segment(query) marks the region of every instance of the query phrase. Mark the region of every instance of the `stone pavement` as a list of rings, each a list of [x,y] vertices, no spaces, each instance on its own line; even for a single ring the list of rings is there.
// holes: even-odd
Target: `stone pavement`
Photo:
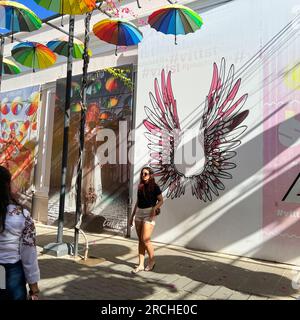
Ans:
[[[154,271],[150,272],[141,272],[135,275],[131,274],[131,270],[137,261],[137,241],[109,234],[87,234],[90,246],[89,258],[86,262],[69,256],[57,258],[49,255],[41,254],[42,246],[51,242],[55,242],[56,236],[56,228],[36,223],[38,237],[37,241],[41,274],[40,286],[42,299],[61,300],[69,299],[82,300],[93,299],[100,300],[146,300],[150,299],[161,300],[196,300],[219,299],[244,300],[263,299],[300,299],[300,290],[296,284],[293,289],[292,281],[297,275],[297,271],[290,265],[272,263],[211,252],[194,251],[179,247],[155,243],[156,263]],[[64,242],[73,243],[73,230],[64,230]],[[80,236],[80,244],[85,243]]]

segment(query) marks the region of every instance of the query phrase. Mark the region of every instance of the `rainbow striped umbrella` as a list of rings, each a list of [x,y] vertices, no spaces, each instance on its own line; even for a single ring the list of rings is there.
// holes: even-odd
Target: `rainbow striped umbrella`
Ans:
[[[54,53],[46,46],[36,42],[23,42],[13,47],[11,52],[14,59],[21,64],[27,67],[33,68],[33,72],[35,72],[35,69],[40,69],[47,68],[53,65],[56,61],[56,57]]]
[[[96,8],[96,0],[43,0],[34,0],[37,4],[48,10],[62,14],[79,15],[89,12]]]
[[[3,74],[7,74],[12,75],[19,74],[21,71],[21,69],[12,61],[8,59],[4,58],[3,57],[2,72]]]
[[[67,36],[59,39],[51,41],[47,43],[47,47],[59,55],[62,55],[66,57],[68,56],[68,40]],[[73,58],[78,59],[82,59],[83,54],[84,50],[84,43],[79,40],[74,38],[73,51]],[[88,53],[90,57],[92,56],[92,52],[89,48]]]
[[[142,40],[143,36],[140,30],[133,24],[129,22],[122,19],[104,19],[94,25],[93,30],[94,34],[100,39],[106,42],[116,45],[116,55],[117,53],[117,46],[127,46],[136,45]]]
[[[171,34],[175,35],[175,44],[177,44],[176,39],[178,35],[183,35],[194,32],[199,29],[200,29],[203,23],[202,18],[194,11],[187,7],[176,4],[165,6],[157,10],[150,15],[148,20],[149,25],[156,30],[165,34]]]
[[[42,24],[41,20],[39,18],[35,13],[25,6],[17,2],[11,1],[0,1],[0,28],[4,28],[13,31],[11,32],[16,32],[25,31],[30,32],[41,28]]]

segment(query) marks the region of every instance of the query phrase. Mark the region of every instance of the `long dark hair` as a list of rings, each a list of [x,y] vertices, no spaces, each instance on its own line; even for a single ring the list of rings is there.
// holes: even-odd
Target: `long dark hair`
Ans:
[[[13,203],[19,206],[19,204],[15,199],[12,194],[11,189],[11,184],[12,176],[8,169],[2,166],[0,166],[0,233],[4,231],[5,229],[5,223],[7,210],[7,206],[12,203]]]
[[[154,173],[153,171],[150,167],[146,166],[142,168],[140,174],[140,182],[138,188],[138,190],[140,190],[144,192],[152,192],[154,189],[156,185],[155,179],[154,177]],[[146,182],[142,179],[143,175],[142,174],[144,170],[147,170],[149,172],[150,176],[147,182]]]

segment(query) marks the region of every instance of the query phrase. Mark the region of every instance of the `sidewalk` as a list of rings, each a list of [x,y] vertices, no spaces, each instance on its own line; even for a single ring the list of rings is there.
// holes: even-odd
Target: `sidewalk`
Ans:
[[[43,299],[60,300],[70,299],[123,300],[131,300],[135,299],[144,300],[152,299],[159,300],[195,300],[218,299],[244,300],[263,299],[300,299],[300,289],[293,289],[292,280],[296,274],[291,265],[270,263],[244,258],[222,254],[189,250],[181,247],[170,246],[155,243],[156,265],[153,272],[141,272],[135,275],[130,272],[137,260],[137,241],[130,239],[104,234],[88,234],[90,246],[88,262],[67,256],[67,257],[58,258],[40,253],[44,245],[56,240],[56,228],[44,225],[37,224],[37,241],[41,274],[40,287]],[[64,230],[64,242],[73,243],[73,230]],[[80,244],[84,240],[80,238]]]

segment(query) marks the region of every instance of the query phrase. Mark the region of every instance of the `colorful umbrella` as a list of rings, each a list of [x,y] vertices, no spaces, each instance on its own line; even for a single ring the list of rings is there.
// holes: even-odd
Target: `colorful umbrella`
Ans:
[[[12,1],[0,1],[0,28],[11,30],[13,32],[26,31],[30,32],[39,29],[42,25],[41,21],[35,13],[25,6],[19,3]]]
[[[31,116],[35,114],[39,106],[40,98],[40,93],[38,92],[33,92],[30,96],[28,100],[29,102],[25,111],[26,116]]]
[[[4,58],[3,57],[2,72],[3,74],[7,74],[12,75],[19,74],[21,71],[21,69],[12,61],[8,59]]]
[[[10,108],[8,104],[9,100],[8,102],[8,98],[4,98],[1,102],[1,107],[0,105],[1,112],[3,115],[7,115],[10,111]]]
[[[46,46],[36,42],[22,42],[15,46],[14,47],[11,52],[14,59],[21,64],[28,67],[33,68],[34,73],[36,68],[42,69],[47,68],[54,64],[56,60],[55,54]]]
[[[176,4],[165,6],[157,10],[150,15],[148,20],[149,25],[156,30],[165,34],[171,34],[175,35],[175,45],[177,35],[183,35],[194,32],[202,26],[203,22],[201,17],[194,11],[187,7]]]
[[[8,127],[7,121],[5,118],[1,120],[1,130],[3,130],[3,131],[7,129]]]
[[[94,25],[93,30],[94,34],[100,39],[106,42],[116,45],[116,50],[115,54],[117,54],[117,46],[127,46],[136,45],[142,40],[143,36],[140,30],[133,24],[127,21],[120,19],[104,19]]]
[[[79,15],[89,12],[96,8],[96,0],[75,0],[77,1],[71,0],[34,0],[37,4],[47,9],[48,10],[62,14]]]
[[[64,55],[62,56],[68,57],[68,39],[69,38],[65,37],[60,39],[51,41],[47,43],[47,47],[59,55]],[[78,59],[82,59],[83,54],[84,50],[84,44],[79,40],[74,38],[73,51],[73,58]],[[92,55],[92,51],[88,49],[88,53],[91,58]]]
[[[13,41],[13,32],[25,31],[30,32],[37,29],[41,28],[42,24],[41,20],[36,16],[34,12],[33,12],[25,6],[19,3],[11,1],[0,1],[0,28],[11,30],[11,36]],[[1,86],[3,58],[4,39],[5,38],[1,37],[0,48],[0,86]]]
[[[21,111],[23,108],[23,101],[22,97],[18,97],[14,98],[11,104],[11,111],[14,115],[18,115]]]

